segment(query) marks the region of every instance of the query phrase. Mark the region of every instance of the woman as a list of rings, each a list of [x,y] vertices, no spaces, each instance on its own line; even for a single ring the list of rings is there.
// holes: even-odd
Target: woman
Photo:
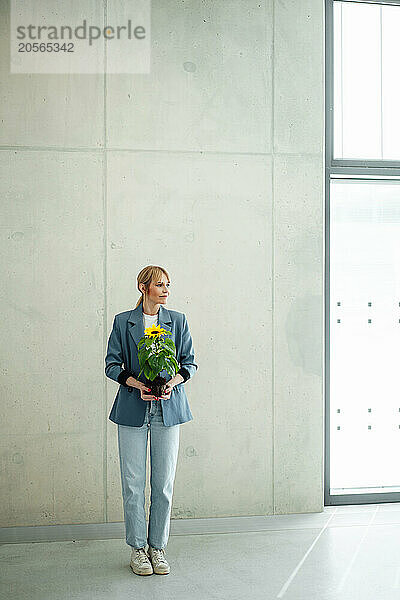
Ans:
[[[132,549],[130,566],[137,575],[166,574],[170,572],[170,567],[166,559],[165,550],[168,541],[173,491],[179,444],[180,424],[193,419],[186,394],[184,384],[199,368],[194,359],[194,348],[185,314],[165,308],[169,292],[170,280],[165,268],[147,265],[137,276],[138,289],[142,294],[134,309],[117,314],[114,318],[113,326],[108,342],[105,371],[106,376],[120,384],[108,419],[118,424],[118,440],[126,536],[126,542]],[[138,342],[144,335],[144,330],[154,323],[171,332],[176,348],[176,358],[181,367],[175,376],[171,377],[165,370],[159,374],[167,379],[166,391],[160,398],[144,393],[150,391],[144,382],[145,377],[140,368],[138,357]],[[151,479],[151,499],[148,536],[146,531],[145,497],[147,441],[150,432]],[[148,542],[148,554],[145,547]]]

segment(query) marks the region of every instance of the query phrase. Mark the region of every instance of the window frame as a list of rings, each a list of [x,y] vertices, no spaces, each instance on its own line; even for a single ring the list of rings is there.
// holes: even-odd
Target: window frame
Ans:
[[[333,70],[334,52],[333,17],[335,1],[365,4],[385,5],[387,4],[400,6],[400,0],[325,0],[325,142],[324,146],[325,152],[325,194],[325,295],[324,312],[325,358],[324,362],[325,432],[324,505],[331,506],[396,502],[400,502],[400,492],[330,495],[330,488],[330,348],[330,183],[332,179],[367,180],[400,180],[400,160],[370,159],[366,160],[333,158],[334,138],[334,74]]]

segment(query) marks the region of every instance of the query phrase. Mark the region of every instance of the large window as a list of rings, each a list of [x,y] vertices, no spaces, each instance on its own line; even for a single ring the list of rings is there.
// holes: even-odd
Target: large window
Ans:
[[[400,72],[397,64],[400,53],[400,1],[372,1],[326,0],[326,312],[326,418],[325,505],[400,501],[400,214]]]

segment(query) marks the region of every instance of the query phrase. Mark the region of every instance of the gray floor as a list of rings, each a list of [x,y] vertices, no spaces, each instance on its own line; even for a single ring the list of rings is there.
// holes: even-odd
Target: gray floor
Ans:
[[[29,543],[7,543],[0,546],[1,581],[0,598],[10,600],[118,599],[153,600],[230,600],[283,598],[287,600],[338,599],[359,600],[400,600],[400,503],[374,505],[328,507],[322,513],[261,517],[242,517],[236,518],[186,520],[186,530],[193,533],[185,533],[185,524],[172,521],[167,553],[172,572],[167,575],[136,576],[129,567],[130,551],[124,539],[61,541]]]

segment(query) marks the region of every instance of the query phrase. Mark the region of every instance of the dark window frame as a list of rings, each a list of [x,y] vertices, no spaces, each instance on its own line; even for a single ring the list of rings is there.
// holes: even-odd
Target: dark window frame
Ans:
[[[325,401],[325,450],[324,505],[331,506],[396,502],[400,502],[400,492],[330,495],[330,372],[329,368],[330,362],[330,237],[330,183],[333,179],[366,180],[398,180],[400,176],[400,160],[370,159],[366,160],[348,159],[333,159],[333,152],[334,133],[333,124],[334,92],[333,53],[333,13],[334,1],[384,5],[388,4],[400,6],[400,0],[325,0],[325,191],[325,320],[325,359],[324,363],[325,373],[324,391]]]

